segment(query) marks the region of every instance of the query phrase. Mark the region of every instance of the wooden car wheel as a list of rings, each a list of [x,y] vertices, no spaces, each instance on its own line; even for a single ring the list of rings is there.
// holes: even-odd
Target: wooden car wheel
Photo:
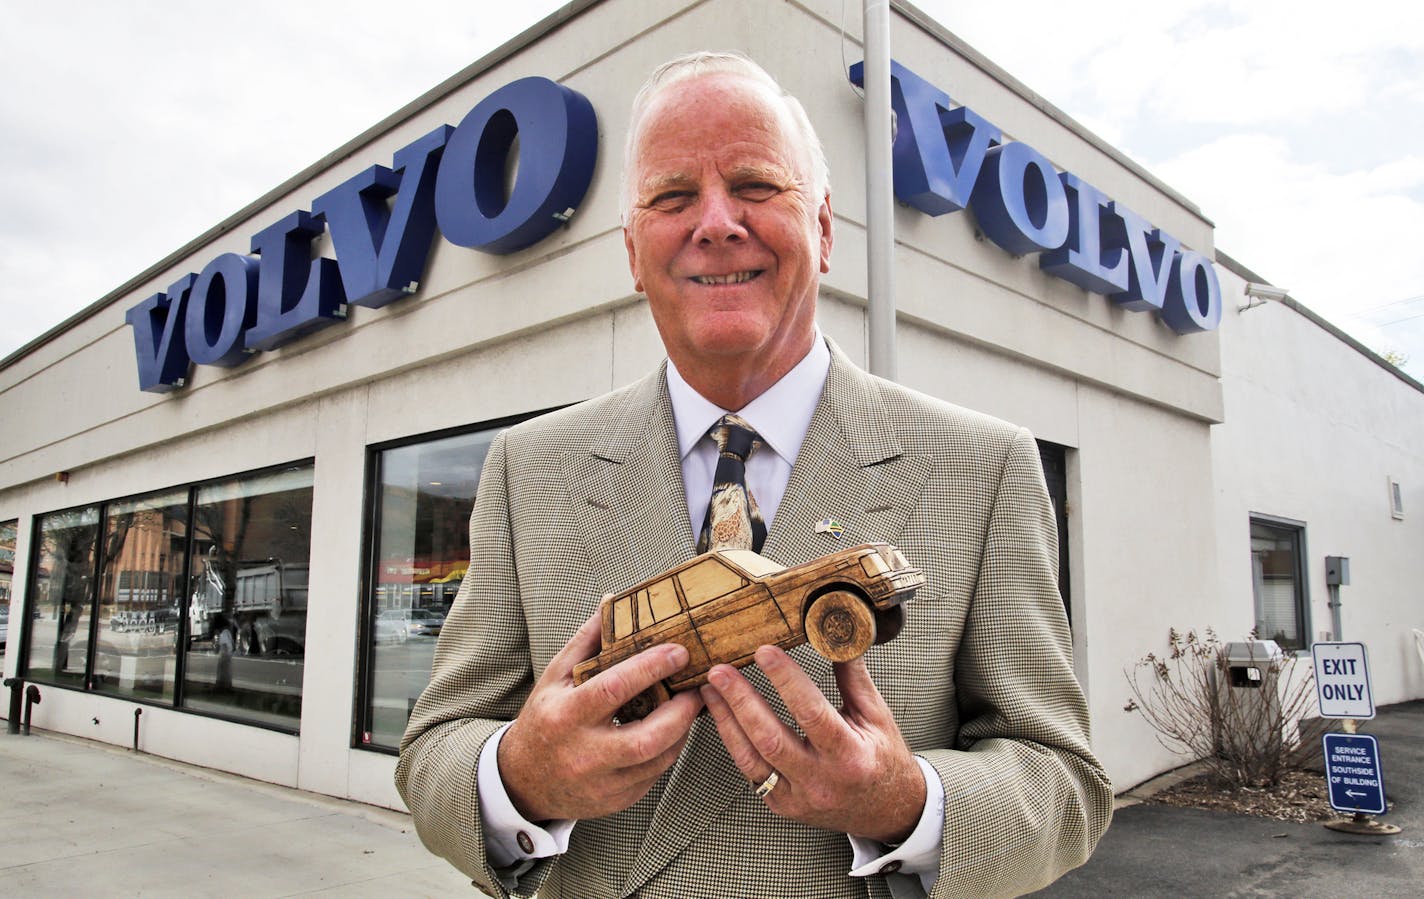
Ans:
[[[884,644],[895,638],[901,630],[905,621],[905,610],[903,605],[898,605],[888,609],[875,612],[876,632],[875,645]]]
[[[856,594],[846,591],[831,591],[817,598],[808,609],[805,619],[805,628],[808,641],[819,654],[833,662],[845,662],[862,656],[876,640],[875,614],[869,605]]]
[[[671,693],[663,682],[659,681],[640,693],[618,710],[617,716],[620,722],[626,723],[644,718],[664,702],[669,701]]]

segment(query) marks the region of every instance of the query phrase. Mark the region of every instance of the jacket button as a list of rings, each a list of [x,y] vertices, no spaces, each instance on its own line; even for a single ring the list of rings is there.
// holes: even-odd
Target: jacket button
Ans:
[[[878,874],[883,875],[888,875],[898,872],[902,866],[901,860],[894,860],[885,864],[879,869]]]
[[[521,830],[517,834],[517,842],[520,849],[526,854],[532,854],[535,849],[534,843],[531,836],[526,832]]]

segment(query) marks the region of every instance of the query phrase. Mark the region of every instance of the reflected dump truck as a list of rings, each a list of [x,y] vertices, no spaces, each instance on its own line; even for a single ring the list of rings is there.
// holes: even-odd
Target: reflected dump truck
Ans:
[[[309,578],[309,563],[286,563],[278,559],[236,561],[230,590],[223,575],[223,566],[210,553],[197,577],[190,605],[190,637],[194,640],[216,638],[219,628],[233,629],[234,650],[240,654],[302,654],[304,647]]]
[[[653,645],[678,642],[689,650],[690,661],[683,670],[648,689],[619,711],[620,721],[642,718],[674,693],[706,684],[706,673],[716,664],[725,663],[740,667],[750,663],[756,648],[767,643],[789,649],[807,642],[820,654],[831,661],[847,661],[863,654],[872,645],[893,639],[904,622],[903,606],[925,582],[921,570],[912,566],[899,550],[883,542],[850,547],[798,566],[787,568],[749,550],[720,550],[706,553],[617,595],[606,598],[601,605],[602,652],[576,666],[572,677],[577,684]]]

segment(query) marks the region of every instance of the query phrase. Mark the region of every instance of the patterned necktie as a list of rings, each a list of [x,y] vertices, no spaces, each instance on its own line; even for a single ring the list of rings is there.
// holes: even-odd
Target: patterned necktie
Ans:
[[[707,513],[698,544],[698,552],[732,548],[760,550],[766,538],[766,528],[756,503],[746,486],[745,469],[747,458],[763,444],[759,436],[745,421],[734,415],[726,415],[707,432],[719,450],[712,492]]]

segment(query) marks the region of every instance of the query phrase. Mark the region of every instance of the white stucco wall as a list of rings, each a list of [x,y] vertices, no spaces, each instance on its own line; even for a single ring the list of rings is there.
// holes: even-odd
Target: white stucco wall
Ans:
[[[1333,627],[1323,559],[1328,555],[1351,558],[1351,584],[1341,587],[1342,639],[1366,643],[1376,704],[1385,704],[1424,697],[1424,665],[1415,649],[1411,628],[1424,628],[1424,606],[1417,586],[1424,581],[1424,401],[1424,394],[1296,309],[1274,301],[1241,312],[1245,279],[1221,266],[1224,292],[1232,296],[1221,328],[1226,421],[1212,430],[1212,454],[1218,490],[1217,542],[1222,563],[1215,614],[1223,634],[1238,640],[1254,623],[1249,543],[1249,516],[1259,514],[1304,522],[1310,637],[1324,640]],[[1387,483],[1392,477],[1402,485],[1404,520],[1392,518]]]

